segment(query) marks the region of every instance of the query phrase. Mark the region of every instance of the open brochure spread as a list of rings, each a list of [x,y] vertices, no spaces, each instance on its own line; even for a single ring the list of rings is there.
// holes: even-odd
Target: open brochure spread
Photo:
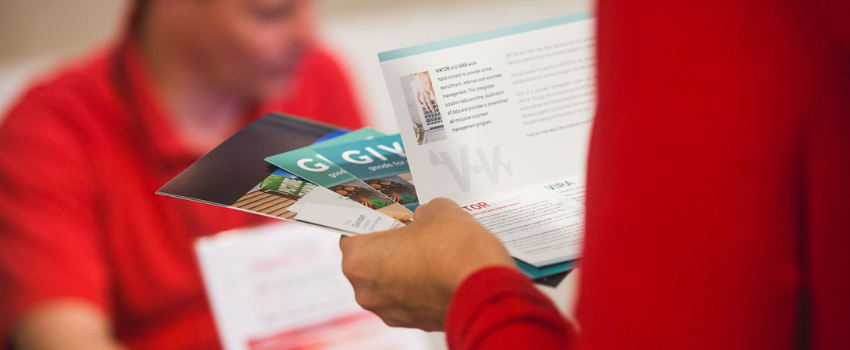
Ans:
[[[231,137],[160,189],[160,194],[194,200],[329,229],[344,235],[357,235],[397,228],[410,223],[416,206],[441,196],[456,201],[503,242],[522,270],[533,279],[572,269],[578,258],[584,230],[584,170],[595,101],[594,77],[594,27],[592,14],[582,13],[381,53],[379,58],[401,133],[389,136],[370,128],[352,131],[281,114],[264,115]]]
[[[420,201],[426,202],[436,197],[445,197],[455,200],[502,240],[513,257],[539,268],[577,258],[583,230],[583,178],[590,129],[595,104],[594,73],[594,34],[591,14],[584,13],[381,53],[379,57]]]

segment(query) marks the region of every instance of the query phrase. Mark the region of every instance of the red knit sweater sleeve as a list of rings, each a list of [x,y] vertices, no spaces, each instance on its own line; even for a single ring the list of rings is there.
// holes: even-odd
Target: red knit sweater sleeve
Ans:
[[[499,267],[480,270],[465,280],[457,291],[449,306],[446,328],[446,335],[450,349],[567,349],[574,338],[572,328],[548,298],[535,288],[527,277],[512,269]]]

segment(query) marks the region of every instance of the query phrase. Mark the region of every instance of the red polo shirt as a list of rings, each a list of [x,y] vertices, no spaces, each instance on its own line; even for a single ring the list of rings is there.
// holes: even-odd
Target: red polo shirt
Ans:
[[[118,48],[66,69],[30,89],[11,110],[0,128],[0,321],[0,344],[4,344],[19,316],[43,302],[61,298],[76,298],[100,307],[111,316],[118,339],[134,349],[207,349],[220,347],[193,252],[193,242],[197,237],[260,222],[261,216],[157,195],[153,192],[201,156],[190,153],[175,133],[175,126],[166,113],[135,45],[123,42]],[[244,123],[270,111],[280,111],[350,128],[362,127],[364,121],[354,102],[351,88],[338,63],[325,51],[315,50],[305,58],[293,83],[295,93],[266,101]]]
[[[800,2],[763,0],[659,1],[598,1],[598,109],[591,140],[588,169],[586,238],[578,312],[580,335],[575,337],[557,311],[520,274],[504,268],[481,270],[462,284],[449,307],[446,331],[451,349],[556,349],[580,347],[586,349],[711,349],[791,349],[850,350],[850,2],[834,0]]]

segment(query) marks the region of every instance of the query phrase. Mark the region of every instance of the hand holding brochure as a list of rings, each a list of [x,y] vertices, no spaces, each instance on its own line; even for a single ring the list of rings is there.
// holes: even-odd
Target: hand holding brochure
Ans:
[[[584,227],[584,169],[595,98],[594,91],[593,20],[590,14],[577,14],[378,54],[401,133],[388,136],[369,128],[350,132],[330,126],[280,114],[266,115],[239,132],[163,187],[158,193],[235,208],[287,220],[333,229],[347,236],[397,228],[411,221],[416,206],[437,197],[447,197],[456,201],[503,242],[525,273],[535,279],[571,269],[579,257]]]

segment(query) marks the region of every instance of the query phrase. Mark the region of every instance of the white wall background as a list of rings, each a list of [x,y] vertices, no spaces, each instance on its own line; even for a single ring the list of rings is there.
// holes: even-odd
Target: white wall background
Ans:
[[[390,0],[321,0],[325,40],[345,61],[358,89],[363,105],[374,126],[386,132],[397,131],[376,53],[390,50],[562,15],[590,10],[590,0],[448,0],[412,1]],[[108,43],[118,31],[130,0],[0,0],[0,114],[28,80],[60,61],[79,56],[94,48]]]

